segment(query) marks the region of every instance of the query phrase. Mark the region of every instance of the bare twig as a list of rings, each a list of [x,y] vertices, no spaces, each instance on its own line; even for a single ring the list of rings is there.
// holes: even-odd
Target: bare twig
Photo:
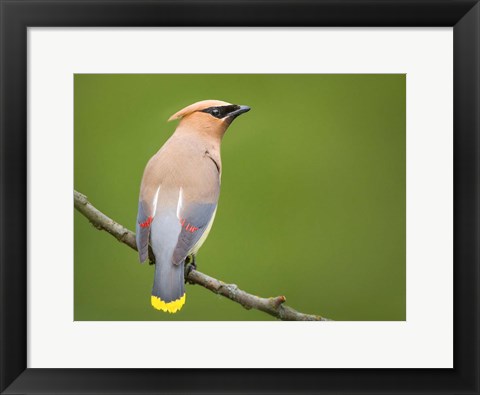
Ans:
[[[265,298],[250,294],[240,289],[234,284],[228,284],[195,270],[187,271],[186,280],[190,283],[200,285],[213,292],[223,296],[242,305],[245,309],[256,309],[264,312],[281,320],[294,321],[330,321],[322,316],[301,313],[284,304],[287,299],[283,296]],[[86,196],[74,190],[74,207],[91,222],[93,226],[100,230],[105,230],[121,242],[136,250],[135,234],[129,230],[108,217],[93,206],[88,200]],[[151,256],[149,258],[153,261],[155,257]]]

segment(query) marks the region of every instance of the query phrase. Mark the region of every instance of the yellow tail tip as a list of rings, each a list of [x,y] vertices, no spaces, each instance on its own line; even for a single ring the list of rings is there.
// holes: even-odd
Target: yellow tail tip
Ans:
[[[155,309],[165,311],[163,312],[175,313],[181,309],[185,303],[186,298],[186,294],[184,293],[180,298],[174,301],[169,302],[165,302],[158,297],[153,295],[151,297],[151,303],[152,305]]]

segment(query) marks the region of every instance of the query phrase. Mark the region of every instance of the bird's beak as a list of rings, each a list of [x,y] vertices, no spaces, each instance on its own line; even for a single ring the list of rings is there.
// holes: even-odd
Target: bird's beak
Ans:
[[[249,111],[250,109],[250,107],[244,105],[240,105],[238,110],[232,111],[234,112],[229,113],[228,117],[230,118],[234,118],[244,113]]]

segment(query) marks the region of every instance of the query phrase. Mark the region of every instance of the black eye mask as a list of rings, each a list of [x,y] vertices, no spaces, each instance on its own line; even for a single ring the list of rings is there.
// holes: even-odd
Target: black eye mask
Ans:
[[[227,106],[210,107],[200,111],[203,112],[208,113],[216,118],[221,119],[227,116],[231,113],[240,109],[240,106],[236,105],[225,105]]]

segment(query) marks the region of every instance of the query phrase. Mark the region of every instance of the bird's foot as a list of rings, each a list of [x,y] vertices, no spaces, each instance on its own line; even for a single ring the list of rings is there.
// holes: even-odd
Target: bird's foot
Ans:
[[[195,284],[190,281],[187,280],[188,277],[191,271],[197,269],[195,255],[191,254],[193,255],[186,256],[188,257],[185,260],[185,283]]]
[[[148,246],[149,254],[149,265],[155,265],[155,263],[154,254],[152,249],[150,245]]]
[[[191,270],[195,270],[197,269],[196,260],[196,256],[193,254],[190,255],[186,257],[185,262],[186,265],[191,267],[190,271]]]

